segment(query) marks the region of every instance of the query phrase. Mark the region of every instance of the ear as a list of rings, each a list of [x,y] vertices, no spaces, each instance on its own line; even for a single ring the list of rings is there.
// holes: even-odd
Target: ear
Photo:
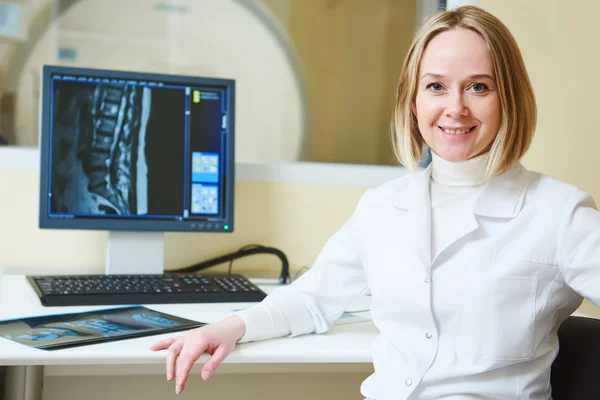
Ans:
[[[411,110],[414,116],[417,117],[416,103],[413,101],[411,104]]]

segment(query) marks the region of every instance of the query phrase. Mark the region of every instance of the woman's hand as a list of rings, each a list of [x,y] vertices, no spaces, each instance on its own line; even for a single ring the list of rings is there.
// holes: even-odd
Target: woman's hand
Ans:
[[[166,364],[167,381],[176,378],[176,394],[182,393],[185,383],[196,360],[207,351],[212,357],[203,365],[201,376],[205,381],[212,375],[221,363],[233,350],[237,341],[245,334],[245,324],[242,318],[238,316],[230,316],[218,322],[188,331],[182,336],[168,338],[152,345],[150,349],[155,351],[168,349]]]

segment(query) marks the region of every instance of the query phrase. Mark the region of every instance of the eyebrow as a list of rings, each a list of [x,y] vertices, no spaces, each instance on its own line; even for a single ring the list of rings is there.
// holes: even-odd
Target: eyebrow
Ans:
[[[484,74],[475,74],[468,77],[470,79],[489,79],[493,81],[494,81],[494,79],[491,75],[483,73]],[[437,79],[443,79],[445,75],[431,73],[427,73],[421,76],[421,80],[428,76]]]

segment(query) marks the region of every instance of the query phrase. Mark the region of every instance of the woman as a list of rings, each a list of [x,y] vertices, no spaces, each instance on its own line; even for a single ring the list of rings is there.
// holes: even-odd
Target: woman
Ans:
[[[180,393],[194,361],[205,351],[213,355],[201,371],[206,380],[238,342],[326,331],[351,301],[369,291],[372,295],[371,317],[381,333],[373,347],[374,372],[360,388],[366,398],[381,400],[458,398],[547,399],[551,397],[550,368],[558,350],[557,327],[581,304],[583,296],[600,305],[598,264],[600,260],[600,217],[590,196],[573,187],[525,169],[519,162],[531,143],[536,122],[536,107],[533,92],[518,46],[504,24],[488,13],[476,7],[463,7],[436,15],[418,32],[407,56],[398,88],[393,127],[395,151],[402,164],[414,172],[365,192],[349,221],[329,240],[310,271],[288,287],[278,289],[257,306],[219,322],[155,344],[153,350],[167,349],[167,379],[177,376],[176,391]],[[418,161],[431,150],[432,161],[426,168],[419,168]]]

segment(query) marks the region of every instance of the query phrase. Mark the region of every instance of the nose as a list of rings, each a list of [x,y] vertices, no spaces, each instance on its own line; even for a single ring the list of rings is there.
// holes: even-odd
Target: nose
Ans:
[[[463,93],[459,92],[448,96],[448,103],[446,109],[446,116],[454,119],[463,118],[469,115],[469,111],[467,106],[464,100]]]

